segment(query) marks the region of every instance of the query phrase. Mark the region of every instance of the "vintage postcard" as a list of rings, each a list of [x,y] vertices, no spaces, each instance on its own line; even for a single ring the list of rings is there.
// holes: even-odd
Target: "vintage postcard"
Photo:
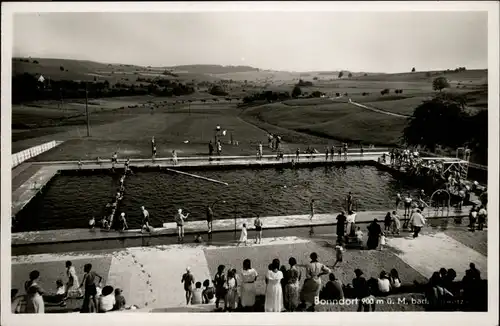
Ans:
[[[492,326],[498,318],[498,97],[499,89],[498,2],[344,2],[66,3],[2,3],[2,311],[2,325],[90,323],[162,323],[190,325],[275,324],[291,325],[354,324],[395,324],[399,317],[415,323],[471,323]]]

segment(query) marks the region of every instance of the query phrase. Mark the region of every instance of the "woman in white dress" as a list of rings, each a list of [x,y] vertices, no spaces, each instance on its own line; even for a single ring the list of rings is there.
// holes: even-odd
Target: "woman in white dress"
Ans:
[[[282,287],[280,282],[283,277],[283,273],[279,270],[280,266],[280,263],[278,259],[274,259],[267,273],[265,281],[266,281],[265,306],[265,312],[281,312],[283,309],[283,298]]]
[[[83,295],[82,290],[81,292],[79,280],[74,267],[71,261],[66,261],[66,272],[68,279],[68,281],[66,285],[66,298],[71,297],[82,297]]]
[[[240,238],[238,243],[238,247],[241,243],[244,243],[246,247],[247,245],[247,230],[245,222],[242,227]]]
[[[258,275],[255,269],[252,268],[250,259],[245,259],[243,262],[243,269],[241,272],[241,304],[243,308],[250,308],[255,305],[256,291],[255,283],[257,279]]]
[[[346,218],[347,224],[347,235],[350,236],[354,236],[355,229],[355,225],[356,213],[353,211],[348,211],[348,214]]]

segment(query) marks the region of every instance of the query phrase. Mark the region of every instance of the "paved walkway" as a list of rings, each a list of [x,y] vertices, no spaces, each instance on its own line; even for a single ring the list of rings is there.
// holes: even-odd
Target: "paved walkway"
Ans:
[[[169,307],[185,306],[183,285],[179,281],[186,267],[190,267],[197,281],[214,278],[210,273],[204,250],[216,250],[228,248],[236,248],[232,245],[221,246],[191,245],[168,245],[146,248],[138,247],[112,252],[113,255],[106,284],[123,289],[129,305],[134,304],[140,307],[156,308]],[[43,254],[12,257],[12,265],[60,262],[62,270],[66,260],[96,259],[109,257],[111,253],[90,254],[92,253],[82,254],[66,253],[68,254]],[[251,244],[255,247],[266,247],[273,245],[310,242],[309,240],[292,237],[285,237],[281,238],[264,238],[261,244]]]
[[[415,239],[411,237],[401,238],[390,238],[387,242],[388,246],[396,248],[396,255],[421,274],[428,278],[436,271],[443,267],[447,269],[452,268],[457,272],[457,280],[461,280],[465,274],[465,270],[469,268],[468,266],[470,262],[474,262],[476,266],[481,272],[482,278],[487,278],[487,257],[441,232],[432,234],[424,234]]]
[[[99,262],[112,256],[108,274],[104,276],[107,284],[124,289],[128,304],[134,304],[149,311],[149,309],[185,306],[183,287],[179,279],[189,266],[197,281],[213,278],[213,268],[209,269],[209,262],[206,254],[213,250],[223,253],[228,249],[238,250],[233,244],[219,246],[189,244],[191,245],[168,245],[152,247],[138,247],[112,251],[91,252],[82,254],[74,253],[29,255],[12,257],[13,271],[24,273],[30,270],[30,265],[34,264],[44,272],[42,264],[48,269],[53,268],[62,272],[64,268],[64,261],[70,260],[83,266],[84,262],[95,261],[98,269]],[[461,279],[470,262],[474,262],[482,274],[483,278],[487,278],[487,258],[459,242],[454,240],[441,232],[421,235],[418,239],[407,238],[388,238],[388,245],[395,250],[389,250],[424,277],[429,278],[432,273],[442,267],[455,269],[457,273],[457,279]],[[264,251],[274,250],[273,245],[308,244],[315,240],[296,237],[280,237],[278,238],[264,238],[261,244],[249,243],[250,247]],[[46,283],[53,276],[46,275]],[[390,265],[381,267],[391,269]]]

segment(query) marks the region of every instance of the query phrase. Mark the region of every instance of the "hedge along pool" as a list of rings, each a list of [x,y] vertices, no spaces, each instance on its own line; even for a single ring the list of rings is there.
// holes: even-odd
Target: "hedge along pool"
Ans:
[[[124,198],[120,204],[117,212],[126,212],[129,228],[140,228],[141,214],[140,206],[145,206],[150,213],[152,226],[159,227],[165,222],[173,222],[174,215],[178,208],[190,213],[189,220],[204,220],[206,206],[223,199],[225,203],[219,202],[214,209],[215,219],[224,219],[238,217],[309,214],[309,204],[311,199],[315,199],[315,213],[336,213],[344,207],[346,194],[351,191],[356,199],[358,211],[377,210],[388,210],[394,206],[396,192],[417,194],[417,189],[406,181],[396,179],[391,173],[382,171],[371,165],[347,165],[338,166],[292,169],[263,168],[259,169],[211,170],[190,170],[189,173],[226,182],[228,186],[166,171],[138,171],[126,177]],[[70,174],[63,173],[54,177],[41,194],[35,197],[16,217],[14,232],[76,228],[87,228],[90,217],[95,216],[97,220],[103,218],[105,206],[116,194],[122,171],[95,172],[91,174],[79,175],[77,170]]]

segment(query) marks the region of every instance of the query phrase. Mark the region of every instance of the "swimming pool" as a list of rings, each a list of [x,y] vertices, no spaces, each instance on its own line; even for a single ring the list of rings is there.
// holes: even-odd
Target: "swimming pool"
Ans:
[[[340,211],[345,205],[345,197],[350,190],[357,201],[357,210],[385,210],[393,206],[396,192],[417,194],[417,188],[406,181],[396,179],[390,172],[382,171],[371,165],[346,165],[295,169],[277,168],[218,170],[189,170],[194,174],[229,183],[227,186],[166,171],[138,171],[126,178],[124,199],[119,206],[118,212],[126,212],[129,228],[140,228],[141,206],[145,206],[151,216],[152,225],[159,226],[165,222],[172,222],[174,215],[178,208],[190,213],[189,220],[202,220],[206,218],[205,206],[219,200],[214,210],[214,219],[255,216],[272,216],[308,214],[310,200],[315,199],[315,213],[330,213]],[[13,232],[87,227],[89,218],[94,216],[99,220],[103,215],[105,206],[116,193],[121,173],[103,172],[83,175],[63,173],[54,177],[41,194],[34,198],[16,217],[17,222],[13,228]]]

